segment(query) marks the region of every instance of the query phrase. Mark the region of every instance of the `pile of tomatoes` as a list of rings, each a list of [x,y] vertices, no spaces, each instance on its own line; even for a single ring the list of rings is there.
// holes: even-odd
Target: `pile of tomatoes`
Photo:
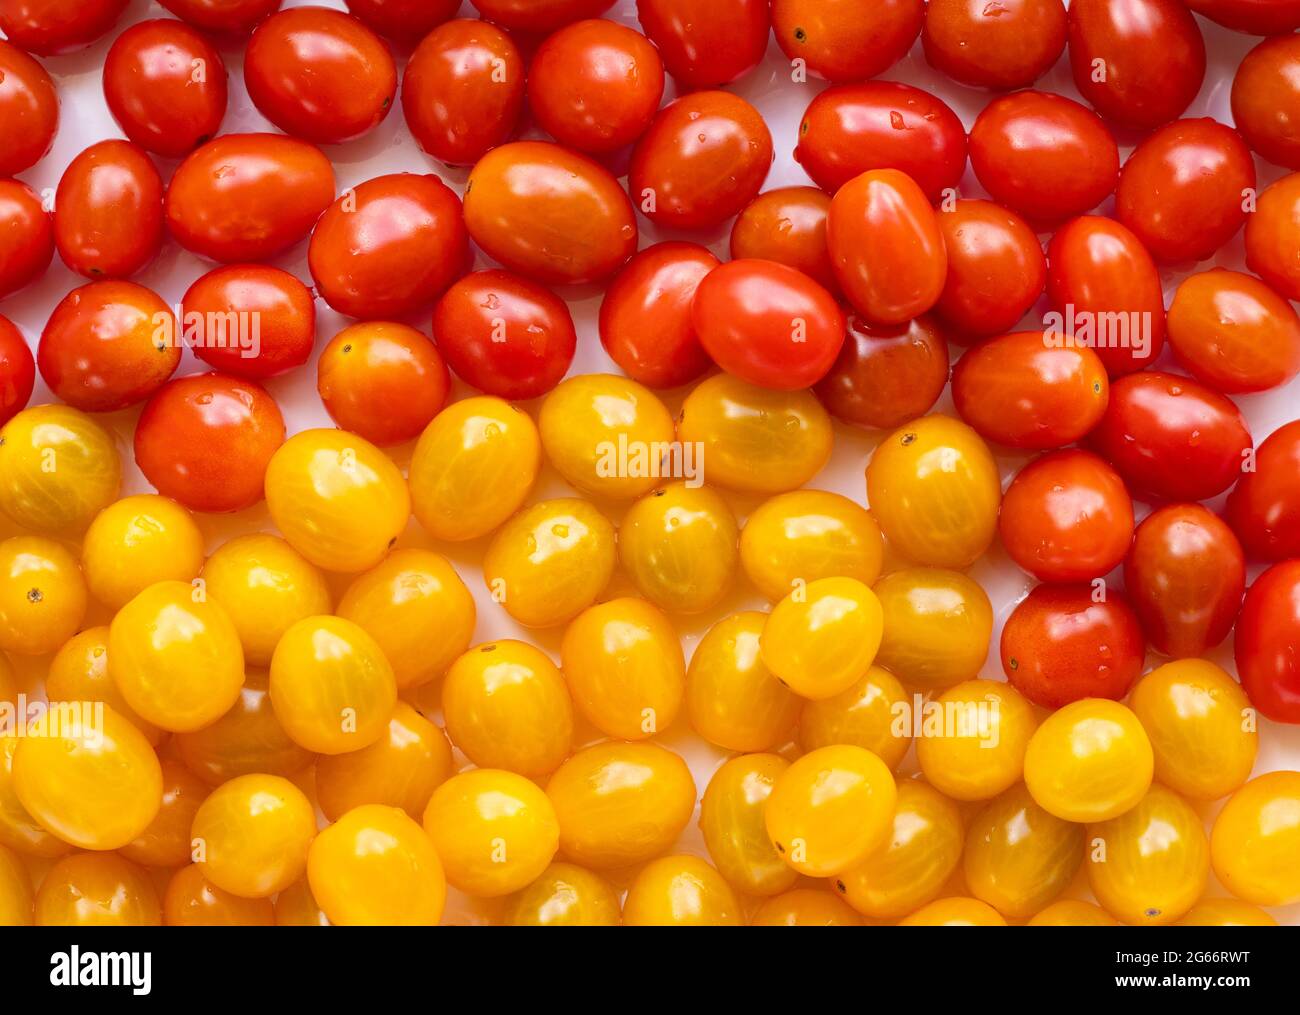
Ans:
[[[40,282],[56,256],[84,281],[55,300],[39,337],[0,325],[0,924],[437,924],[454,888],[479,920],[520,924],[1272,924],[1300,899],[1300,771],[1256,766],[1261,736],[1294,762],[1300,718],[1300,420],[1254,435],[1237,401],[1293,384],[1300,360],[1300,0],[724,0],[501,0],[347,0],[345,9],[256,0],[159,0],[170,14],[121,27],[129,0],[0,0],[0,302]],[[22,181],[78,114],[59,98],[61,58],[93,46],[102,59],[103,98],[123,137],[92,143],[43,195]],[[774,84],[812,99],[789,137],[811,184],[764,190],[782,132],[730,87],[762,65],[775,38]],[[360,141],[397,119],[429,158],[402,171],[339,187]],[[982,98],[970,130],[939,95],[882,77],[907,57]],[[206,262],[175,307],[137,279],[176,246]],[[331,429],[288,426],[277,391],[311,370]],[[1218,82],[1200,19],[1263,38]],[[1029,589],[999,626],[980,575],[1020,570]],[[267,131],[229,130],[232,57]],[[1233,125],[1183,115],[1205,87],[1230,87]],[[816,487],[833,455],[861,476],[851,497]],[[599,296],[598,335],[579,335],[569,301]],[[1040,79],[1066,58],[1079,100],[1042,89]],[[580,346],[600,341],[606,371],[574,373]],[[320,303],[346,325],[319,336]],[[723,758],[699,792],[700,757]],[[1240,249],[1248,272],[1211,264]],[[117,439],[125,427],[145,494]]]

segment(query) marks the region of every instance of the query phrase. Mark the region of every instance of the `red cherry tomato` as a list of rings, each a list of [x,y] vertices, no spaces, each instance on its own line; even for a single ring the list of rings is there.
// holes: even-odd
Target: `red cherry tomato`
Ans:
[[[129,0],[1,0],[0,5],[0,28],[12,43],[31,53],[43,56],[61,55],[86,47],[108,32],[117,22],[128,6]]]
[[[162,179],[147,153],[129,141],[108,140],[88,147],[69,164],[61,179],[56,192],[54,224],[57,248],[62,259],[73,271],[92,279],[130,277],[148,265],[158,253],[164,237]]]
[[[1086,697],[1122,700],[1140,674],[1144,658],[1144,642],[1138,619],[1122,593],[1105,587],[1045,584],[1036,586],[1014,609],[1003,628],[1000,647],[1002,666],[1010,683],[1033,703],[1053,710]]]
[[[644,33],[660,50],[666,68],[684,90],[716,87],[736,80],[758,65],[766,51],[770,29],[769,0],[708,0],[707,4],[694,0],[637,0],[637,14]]]
[[[1081,439],[1100,421],[1109,400],[1109,384],[1103,363],[1091,349],[1060,344],[1044,331],[1011,333],[976,345],[962,356],[953,371],[952,388],[954,402],[960,416],[987,440],[1013,448],[1041,450],[1064,447]]]
[[[1028,87],[1047,72],[1064,52],[1067,38],[1067,14],[1061,0],[999,0],[995,4],[984,0],[929,0],[922,35],[924,53],[928,64],[962,84],[1002,91]]]
[[[574,23],[549,36],[536,51],[528,71],[528,102],[539,125],[561,144],[590,153],[607,153],[633,143],[643,134],[655,116],[664,90],[664,68],[656,48],[642,34],[608,20],[594,19]]]
[[[1120,160],[1115,140],[1099,117],[1085,107],[1063,96],[1036,91],[1024,91],[995,99],[979,115],[970,132],[970,159],[977,178],[994,199],[1037,223],[1059,222],[1094,208],[1115,190]]]
[[[1295,650],[1300,641],[1300,560],[1290,560],[1273,565],[1257,579],[1246,594],[1236,626],[1234,654],[1240,681],[1251,701],[1264,716],[1275,721],[1295,724],[1300,723],[1300,658]]]
[[[147,403],[139,419],[134,438],[135,459],[147,480],[162,494],[172,498],[194,511],[231,512],[249,507],[263,498],[263,481],[268,462],[285,437],[284,421],[275,400],[257,383],[215,373],[178,378],[164,385]]]
[[[875,324],[901,324],[934,307],[943,289],[947,270],[947,258],[942,234],[935,215],[919,186],[903,173],[892,168],[865,172],[842,186],[833,198],[827,224],[828,245],[837,281],[848,300],[868,322]],[[863,237],[871,237],[871,243],[863,243]]]
[[[799,270],[833,292],[837,289],[826,240],[826,225],[831,199],[824,191],[813,187],[786,187],[762,193],[747,205],[733,224],[730,240],[731,259],[756,258],[777,262]]]
[[[1292,32],[1300,27],[1300,0],[1183,0],[1188,7],[1217,23],[1234,30],[1257,35],[1275,35]]]
[[[1269,162],[1294,170],[1300,170],[1300,35],[1290,34],[1264,40],[1248,53],[1237,68],[1231,91],[1231,108],[1234,123],[1247,145]]]
[[[104,281],[88,284],[72,291],[56,306],[40,338],[37,359],[40,374],[55,395],[73,407],[90,413],[119,410],[147,399],[165,383],[179,365],[182,349],[175,318],[165,302],[149,288],[125,281]]]
[[[30,348],[21,332],[11,321],[0,314],[0,427],[28,404],[34,387],[35,377],[35,364]]]
[[[777,43],[790,60],[803,60],[810,71],[833,82],[861,81],[886,71],[906,55],[920,33],[925,11],[925,0],[772,0],[771,17]]]
[[[1180,501],[1202,501],[1223,492],[1239,477],[1253,440],[1243,417],[1232,400],[1188,378],[1155,371],[1144,371],[1113,380],[1107,411],[1089,438],[1092,447],[1115,467],[1136,495],[1157,499]]]
[[[0,136],[6,140],[0,152],[0,177],[11,176],[29,169],[47,154],[52,146],[59,122],[59,102],[53,81],[42,65],[16,46],[0,39]]]
[[[1156,510],[1139,525],[1124,565],[1125,587],[1150,644],[1160,653],[1176,658],[1199,657],[1222,642],[1230,632],[1241,605],[1246,576],[1242,547],[1230,529],[1220,518],[1199,504],[1174,504]]]
[[[115,40],[104,62],[103,88],[110,111],[128,138],[143,148],[160,156],[181,158],[217,135],[226,112],[228,99],[227,72],[220,53],[199,31],[172,19],[144,21],[126,30]]]
[[[852,314],[848,319],[846,338],[836,362],[816,388],[816,393],[830,413],[845,422],[872,428],[892,429],[923,416],[935,404],[947,383],[949,374],[948,341],[939,322],[925,315],[899,325],[872,326]]]
[[[636,250],[638,234],[635,213],[628,196],[608,170],[587,157],[550,143],[516,142],[490,151],[471,171],[465,193],[464,217],[470,236],[483,251],[510,270],[547,284],[573,284],[602,280],[618,269]]]
[[[509,400],[527,400],[541,396],[556,386],[571,366],[576,347],[576,332],[567,305],[544,286],[502,270],[486,270],[469,274],[451,286],[438,302],[433,313],[433,335],[439,351],[453,371],[475,389]]]
[[[55,236],[52,216],[43,207],[40,197],[30,187],[18,180],[0,178],[0,300],[23,288],[44,274],[54,256]]]
[[[157,0],[162,6],[178,17],[202,30],[223,35],[246,35],[262,20],[280,8],[283,0]]]
[[[1061,226],[1048,245],[1047,294],[1056,314],[1046,321],[1051,331],[1058,336],[1072,336],[1072,343],[1094,348],[1112,378],[1145,368],[1159,356],[1164,344],[1166,326],[1162,287],[1157,268],[1138,238],[1118,222],[1098,216],[1083,216]]]
[[[182,162],[169,184],[165,205],[168,228],[180,244],[193,252],[223,263],[265,260],[282,253],[306,237],[321,214],[334,199],[335,181],[332,165],[319,149],[305,142],[275,134],[226,134],[200,147]]]
[[[835,362],[845,337],[846,320],[833,295],[808,276],[783,264],[755,259],[742,259],[719,265],[699,284],[692,306],[692,322],[705,350],[721,368],[755,385],[778,390],[797,390],[812,386],[826,374]]]
[[[1250,152],[1235,131],[1209,118],[1178,120],[1156,130],[1135,149],[1123,167],[1116,192],[1117,216],[1138,238],[1156,260],[1172,263],[1205,260],[1226,244],[1246,222],[1245,204],[1247,192],[1255,187],[1256,175]]]
[[[663,242],[637,253],[608,285],[600,308],[599,329],[602,345],[613,360],[629,377],[651,388],[674,388],[699,378],[713,364],[699,341],[691,316],[691,306],[700,281],[719,264],[718,259],[704,247],[688,242]]]
[[[684,96],[660,111],[633,150],[628,179],[629,192],[647,217],[661,226],[683,229],[709,229],[736,215],[757,195],[772,165],[773,151],[771,135],[759,111],[743,99],[723,91],[708,91]]]
[[[938,216],[948,258],[947,277],[934,312],[957,330],[959,336],[984,337],[1005,332],[1017,325],[1043,292],[1047,265],[1041,244],[1030,226],[1018,215],[992,202],[968,199],[943,206]]]
[[[422,149],[435,158],[452,165],[473,165],[489,150],[507,141],[517,126],[525,97],[525,68],[518,48],[506,33],[485,22],[464,19],[447,22],[430,32],[415,50],[403,74],[402,103],[406,123]]]
[[[1247,551],[1253,558],[1274,561],[1300,556],[1300,421],[1292,421],[1275,431],[1257,447],[1252,468],[1245,471],[1228,497],[1225,514],[1228,522]]]
[[[879,80],[827,88],[811,102],[801,122],[794,156],[817,185],[832,194],[852,178],[867,170],[888,168],[903,171],[918,184],[932,203],[938,200],[945,189],[957,187],[966,166],[966,134],[956,114],[937,96],[906,84]]]
[[[347,142],[369,133],[388,115],[397,92],[397,72],[393,57],[379,37],[356,18],[337,10],[311,6],[286,9],[264,20],[253,33],[245,52],[244,77],[253,104],[276,126],[291,135],[319,144]]]
[[[598,17],[613,5],[613,0],[470,0],[483,18],[497,23],[508,29],[534,33],[548,33],[574,21]]]
[[[193,283],[182,300],[182,328],[187,340],[199,358],[221,372],[256,379],[274,376],[304,364],[311,354],[315,336],[315,302],[310,290],[292,274],[263,264],[225,265],[205,274]]]
[[[455,16],[461,5],[459,0],[345,0],[347,8],[352,15],[375,32],[394,39],[412,43],[420,40],[432,30]]]
[[[450,386],[448,371],[434,344],[421,332],[400,323],[368,322],[345,327],[325,348],[317,365],[317,388],[323,403],[336,425],[380,446],[399,444],[419,436],[445,404]]]
[[[1256,212],[1248,217],[1245,233],[1246,261],[1248,267],[1279,293],[1291,300],[1300,300],[1300,172],[1285,176],[1265,189],[1259,197]]]

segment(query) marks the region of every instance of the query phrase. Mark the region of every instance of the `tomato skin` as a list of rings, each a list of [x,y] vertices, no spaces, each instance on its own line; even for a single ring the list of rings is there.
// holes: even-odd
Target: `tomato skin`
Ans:
[[[1300,171],[1284,177],[1269,186],[1260,194],[1255,213],[1249,216],[1245,230],[1246,266],[1280,294],[1291,300],[1300,300]]]
[[[19,290],[42,276],[53,259],[55,244],[53,217],[45,210],[38,194],[24,183],[13,179],[0,179],[0,300]]]
[[[758,65],[766,51],[770,27],[769,4],[766,0],[711,0],[707,4],[693,0],[637,0],[637,14],[644,33],[659,49],[666,68],[684,90],[716,87],[737,80]]]
[[[1080,440],[1101,420],[1109,400],[1109,383],[1103,363],[1093,350],[1082,347],[1053,346],[1050,336],[1041,331],[1014,333],[991,339],[967,351],[956,364],[952,380],[953,399],[959,415],[987,440],[1009,447],[1039,450],[1059,448]]]
[[[470,0],[485,20],[493,21],[508,29],[536,33],[551,32],[569,23],[583,19],[600,17],[612,4],[614,0]]]
[[[545,142],[518,142],[498,147],[483,157],[470,173],[464,200],[464,220],[470,236],[479,247],[509,270],[549,285],[599,281],[614,273],[636,250],[638,234],[634,210],[626,193],[607,169],[585,156]]]
[[[699,284],[692,305],[692,322],[705,350],[721,368],[751,383],[776,390],[796,390],[812,386],[827,373],[835,361],[845,337],[846,320],[834,297],[806,274],[775,262],[744,258],[718,266]]]
[[[502,270],[488,270],[471,273],[454,284],[437,303],[433,316],[433,335],[438,348],[455,374],[481,391],[513,402],[542,396],[556,386],[570,367],[576,347],[576,331],[567,305],[544,286]]]
[[[1292,421],[1273,432],[1256,448],[1254,470],[1244,472],[1229,496],[1225,508],[1226,519],[1251,557],[1273,562],[1300,556],[1300,421]]]
[[[1290,34],[1264,40],[1243,58],[1235,73],[1231,91],[1231,107],[1234,124],[1249,147],[1273,164],[1294,170],[1300,170],[1300,105],[1300,37]]]
[[[294,275],[268,265],[244,264],[219,267],[198,278],[182,298],[182,330],[198,357],[218,371],[259,380],[280,374],[306,363],[312,351],[315,337],[315,304],[313,294]],[[230,314],[255,316],[237,318],[237,330],[247,320],[256,320],[256,348],[247,348],[237,340],[250,338],[248,332],[237,332],[232,343],[228,322]]]
[[[897,169],[881,169],[863,173],[841,187],[833,198],[827,226],[827,236],[834,272],[842,290],[857,311],[871,324],[901,324],[932,308],[941,294],[946,279],[947,257],[942,234],[935,215],[918,185]],[[874,237],[871,245],[860,242],[865,234]]]
[[[1157,509],[1138,526],[1124,566],[1126,589],[1148,639],[1155,650],[1175,658],[1199,657],[1222,642],[1228,635],[1240,609],[1246,578],[1243,549],[1232,531],[1217,515],[1197,504],[1174,504]]]
[[[906,56],[921,31],[925,9],[924,0],[772,0],[771,19],[777,43],[790,60],[802,59],[812,72],[833,82],[860,81],[882,73]]]
[[[215,372],[178,378],[163,386],[147,403],[137,425],[134,441],[135,460],[147,479],[159,492],[196,511],[233,512],[253,505],[263,498],[263,480],[268,462],[285,437],[284,423],[277,402],[259,385]]]
[[[262,261],[282,253],[306,237],[321,214],[334,199],[335,179],[332,165],[319,149],[305,142],[275,134],[227,134],[203,145],[181,162],[168,187],[165,204],[167,224],[173,236],[186,249],[219,262]]]
[[[345,0],[349,13],[376,33],[395,39],[408,42],[416,42],[424,38],[429,32],[455,16],[460,6],[459,0]]]
[[[1278,722],[1300,724],[1300,662],[1296,660],[1295,646],[1300,638],[1300,560],[1290,560],[1275,564],[1263,573],[1247,591],[1236,626],[1234,656],[1241,683],[1252,702],[1264,716]]]
[[[1034,223],[1054,223],[1079,215],[1097,206],[1116,189],[1120,156],[1114,139],[1100,118],[1081,104],[1059,95],[1030,90],[996,98],[980,113],[971,130],[969,140],[971,164],[978,179],[995,201],[1015,210]]]
[[[1295,0],[1183,0],[1188,7],[1212,21],[1236,31],[1257,35],[1276,35],[1288,33],[1300,28],[1300,3]]]
[[[30,168],[43,158],[51,149],[59,124],[59,102],[53,81],[42,65],[16,46],[0,39],[0,136],[5,136],[6,144],[0,155],[0,176],[13,176]]]
[[[929,0],[922,35],[924,53],[928,64],[962,84],[1002,91],[1028,87],[1051,68],[1064,51],[1067,39],[1067,14],[1061,0],[1005,0],[993,7],[979,0]]]
[[[745,100],[725,91],[696,92],[674,101],[658,113],[633,150],[628,176],[628,190],[647,218],[662,226],[684,229],[709,229],[738,214],[758,193],[773,163],[772,137],[760,113]]]
[[[0,314],[0,425],[6,423],[18,412],[25,408],[32,394],[35,378],[35,361],[26,340],[19,329],[4,316]]]
[[[760,194],[745,207],[734,223],[730,237],[731,259],[754,258],[777,262],[799,270],[834,293],[836,285],[826,241],[826,227],[831,197],[819,188],[805,186],[777,188]]]
[[[1080,344],[1092,346],[1112,378],[1146,368],[1159,356],[1165,342],[1166,320],[1161,282],[1157,268],[1137,237],[1119,223],[1099,216],[1082,216],[1061,227],[1049,242],[1047,286],[1048,299],[1060,318],[1049,323],[1049,330],[1064,339],[1073,334]],[[1097,335],[1119,314],[1119,334]],[[1092,331],[1092,341],[1085,341],[1080,326]]]
[[[865,427],[891,429],[924,415],[937,401],[950,376],[947,334],[937,321],[925,315],[899,325],[872,326],[855,315],[848,316],[845,340],[835,363],[816,387],[816,393],[830,413],[840,420]]]
[[[1155,371],[1145,371],[1114,380],[1107,412],[1088,438],[1091,446],[1117,469],[1136,496],[1159,500],[1198,501],[1213,497],[1227,489],[1240,476],[1245,454],[1254,444],[1244,419],[1234,402],[1191,379]]]
[[[1132,231],[1157,261],[1171,263],[1203,260],[1212,256],[1235,235],[1248,218],[1243,208],[1245,191],[1256,186],[1256,173],[1251,153],[1236,131],[1209,118],[1177,120],[1158,129],[1142,141],[1123,165],[1116,193],[1116,213],[1119,221]]]
[[[470,257],[460,198],[436,176],[396,173],[365,181],[325,210],[313,230],[308,255],[309,268],[320,296],[334,309],[348,316],[370,319],[396,319],[432,302],[466,269]]]
[[[90,279],[130,277],[148,265],[158,253],[163,240],[163,182],[157,170],[145,152],[131,142],[109,140],[90,146],[72,161],[61,177],[56,194],[54,223],[56,244],[61,258],[72,270]]]
[[[1092,584],[1068,585],[1038,584],[1015,608],[1004,625],[1000,650],[1002,665],[1010,683],[1033,703],[1053,710],[1085,698],[1123,699],[1139,675],[1143,666],[1144,642],[1138,619],[1122,592],[1106,588],[1103,601],[1096,601]]]
[[[202,30],[226,36],[246,35],[262,20],[280,8],[283,0],[159,0],[160,5],[183,20]]]
[[[1205,77],[1206,47],[1194,17],[1181,0],[1078,0],[1069,7],[1069,52],[1074,81],[1081,94],[1104,117],[1128,128],[1149,129],[1176,119],[1195,98]],[[1096,81],[1095,69],[1104,66],[1104,80]]]
[[[944,189],[956,187],[965,171],[967,142],[964,127],[952,109],[937,96],[904,83],[868,80],[858,84],[832,86],[819,94],[809,105],[800,124],[794,157],[818,186],[832,194],[851,179],[871,169],[895,169],[904,172],[918,184],[930,202],[938,201]]]
[[[10,42],[33,54],[44,56],[62,55],[84,48],[108,32],[116,23],[127,8],[129,0],[6,0],[0,6],[0,26]]]
[[[964,199],[942,208],[938,216],[948,258],[947,278],[934,312],[962,336],[983,337],[1000,334],[1014,328],[1042,294],[1048,265],[1039,240],[1028,224],[1017,214],[990,201]]]
[[[670,241],[656,244],[634,255],[608,286],[599,313],[599,335],[606,352],[629,377],[648,387],[657,389],[681,386],[702,376],[713,363],[699,341],[691,315],[692,301],[700,283],[720,262],[708,249],[693,243]]]

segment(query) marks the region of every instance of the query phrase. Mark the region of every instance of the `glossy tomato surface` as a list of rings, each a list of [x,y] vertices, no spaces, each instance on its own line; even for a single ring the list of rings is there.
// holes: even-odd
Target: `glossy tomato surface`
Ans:
[[[0,315],[0,426],[5,423],[24,407],[30,399],[34,385],[35,375],[35,363],[31,350],[19,329],[7,318]]]
[[[693,0],[637,0],[637,13],[643,32],[660,50],[666,69],[684,90],[715,87],[735,81],[758,65],[766,50],[770,29],[769,3],[765,0],[713,0],[703,4]]]
[[[925,8],[923,0],[773,0],[771,7],[772,26],[777,43],[788,58],[802,61],[811,72],[834,82],[851,82],[873,77],[887,70],[906,55],[921,30]]]
[[[1291,32],[1300,27],[1300,3],[1295,0],[1184,0],[1188,7],[1215,22],[1231,29],[1256,35],[1276,35]]]
[[[822,189],[798,185],[763,192],[747,205],[736,219],[730,237],[731,259],[756,258],[777,262],[802,271],[833,292],[837,288],[826,242],[826,226],[831,199]]]
[[[55,200],[55,240],[61,259],[74,271],[90,279],[128,278],[146,267],[160,251],[164,236],[162,179],[147,153],[130,142],[109,140],[90,146],[71,162],[59,182]]]
[[[59,121],[59,102],[53,81],[40,63],[12,43],[0,41],[0,134],[6,138],[5,148],[0,154],[0,176],[11,176],[29,169],[48,153],[53,143]]]
[[[1238,67],[1232,83],[1231,108],[1234,123],[1247,144],[1269,162],[1294,170],[1300,170],[1300,36],[1291,34],[1266,39],[1247,54]]]
[[[1226,518],[1251,557],[1273,561],[1300,556],[1300,420],[1282,426],[1267,437],[1257,448],[1252,469],[1247,469],[1230,494],[1226,506]]]
[[[473,5],[484,19],[495,22],[509,29],[532,33],[543,33],[553,31],[568,23],[582,19],[598,17],[612,6],[613,0],[472,0]]]
[[[1282,295],[1292,300],[1300,300],[1300,188],[1300,171],[1284,177],[1267,187],[1259,196],[1256,212],[1248,217],[1245,234],[1247,267]]]
[[[847,333],[836,362],[814,390],[830,413],[843,421],[867,427],[891,429],[924,415],[935,404],[947,383],[949,374],[948,331],[929,314],[898,325],[870,325],[853,313],[847,320]]]
[[[1067,38],[1067,14],[1062,0],[1002,0],[994,5],[982,0],[929,0],[922,35],[925,56],[930,65],[962,84],[997,90],[1010,90],[1029,86],[1054,65],[1065,49]]]
[[[435,28],[455,16],[461,5],[457,0],[345,0],[349,12],[374,31],[382,35],[406,42],[415,42],[422,39]]]
[[[1296,658],[1295,646],[1300,638],[1300,561],[1292,560],[1273,565],[1252,584],[1246,595],[1237,624],[1234,654],[1238,673],[1243,687],[1253,703],[1267,718],[1286,723],[1300,723],[1300,661]]]
[[[53,258],[55,247],[55,231],[52,217],[46,210],[39,195],[27,185],[15,179],[0,179],[0,238],[0,300],[28,285],[43,274]]]
[[[160,5],[178,17],[200,29],[220,35],[229,36],[247,35],[259,22],[280,8],[284,0],[159,0]]]
[[[278,375],[303,364],[309,358],[315,339],[315,300],[309,289],[291,273],[266,265],[244,264],[219,267],[198,278],[183,296],[181,326],[186,341],[200,359],[219,371],[256,379]]]
[[[0,28],[10,41],[31,53],[43,56],[60,55],[84,48],[111,30],[128,6],[129,0],[6,0],[0,7]]]

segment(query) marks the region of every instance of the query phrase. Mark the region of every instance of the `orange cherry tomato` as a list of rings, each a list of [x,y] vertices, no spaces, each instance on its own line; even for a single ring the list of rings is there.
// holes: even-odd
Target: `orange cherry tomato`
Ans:
[[[479,11],[483,18],[497,23],[508,29],[534,33],[544,33],[553,31],[568,23],[588,18],[597,18],[611,6],[614,0],[471,0],[474,7]]]
[[[982,337],[1003,333],[1013,328],[1043,293],[1047,263],[1037,236],[1020,216],[990,201],[960,200],[941,210],[938,219],[948,256],[947,278],[934,312],[963,335]]]
[[[183,297],[181,327],[186,340],[200,359],[217,370],[258,380],[283,373],[307,362],[315,341],[315,304],[313,295],[303,283],[286,271],[266,265],[244,264],[219,267],[197,279]]]
[[[38,194],[20,180],[0,179],[0,236],[4,236],[4,243],[0,245],[0,300],[19,290],[43,275],[52,260],[55,248],[55,234],[52,216],[46,211]]]
[[[1300,556],[1300,420],[1281,427],[1264,440],[1255,451],[1254,470],[1243,473],[1227,500],[1225,516],[1248,553],[1255,558],[1274,561]]]
[[[1007,92],[1030,86],[1056,63],[1067,45],[1067,14],[1062,0],[1000,0],[995,5],[979,0],[929,0],[922,32],[924,56],[931,66],[962,84]]]
[[[706,4],[693,0],[637,0],[637,14],[644,33],[659,48],[665,67],[684,90],[709,88],[733,82],[756,67],[765,54],[770,30],[769,3],[765,0],[710,0]]]
[[[823,190],[812,187],[786,187],[760,194],[744,208],[734,223],[730,238],[730,251],[732,259],[755,258],[777,262],[799,270],[833,292],[837,288],[826,241],[826,225],[831,199]]]
[[[109,31],[127,8],[129,0],[6,0],[0,7],[0,28],[11,42],[31,53],[43,56],[61,55],[86,47]]]
[[[34,387],[35,373],[35,361],[27,341],[17,327],[0,314],[0,426],[28,405]]]
[[[163,181],[146,152],[130,142],[109,140],[88,147],[71,162],[60,180],[56,194],[54,223],[56,244],[61,258],[73,271],[92,279],[130,277],[148,265],[156,257],[163,240]]]
[[[269,898],[251,899],[237,896],[213,885],[204,877],[202,865],[192,863],[176,871],[168,883],[163,899],[163,922],[165,926],[274,926],[274,908]]]
[[[281,7],[283,0],[159,0],[160,5],[185,21],[205,31],[228,36],[246,35],[263,19]]]
[[[423,39],[429,32],[455,16],[461,5],[459,0],[344,0],[349,12],[372,30],[382,35],[399,40],[412,43]]]
[[[42,65],[15,45],[0,40],[0,135],[6,139],[4,149],[0,154],[0,176],[11,176],[29,169],[44,157],[51,148],[59,124],[59,102],[53,81]]]
[[[1300,300],[1300,171],[1284,177],[1266,188],[1259,197],[1255,213],[1249,216],[1245,230],[1246,260],[1248,268],[1280,294],[1291,300]]]
[[[771,14],[776,41],[788,58],[803,60],[811,71],[833,82],[858,81],[883,73],[906,55],[920,32],[924,17],[924,0],[773,0]]]
[[[1264,40],[1244,57],[1236,70],[1231,89],[1231,107],[1234,124],[1248,146],[1272,164],[1300,171],[1300,65],[1300,38],[1291,33]]]
[[[834,366],[816,386],[816,393],[830,413],[843,421],[867,427],[892,429],[922,416],[936,403],[949,378],[949,357],[946,331],[927,314],[899,325],[872,326],[855,315],[848,316],[846,338]]]

